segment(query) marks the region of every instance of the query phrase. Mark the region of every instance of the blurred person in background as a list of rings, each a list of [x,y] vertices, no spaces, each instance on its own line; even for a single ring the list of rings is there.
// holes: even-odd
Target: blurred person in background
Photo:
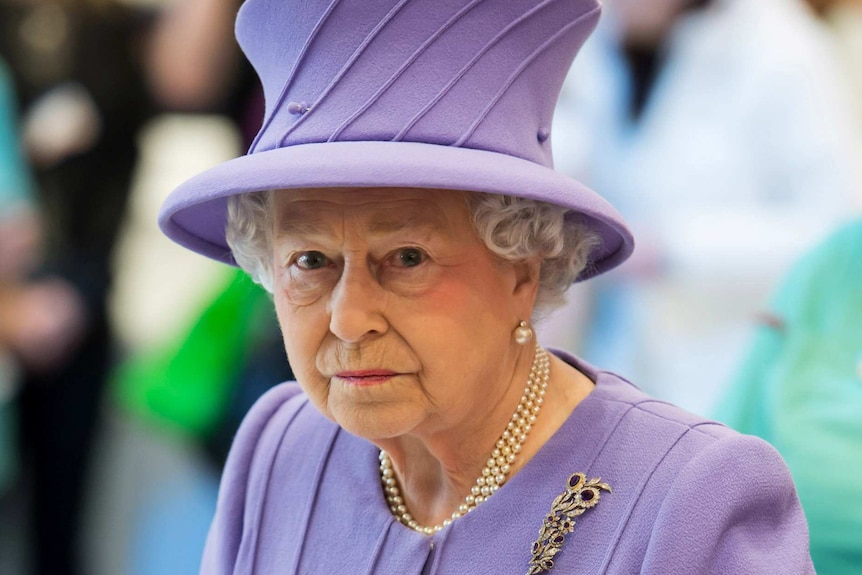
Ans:
[[[41,222],[33,195],[33,183],[20,149],[14,91],[5,65],[0,59],[0,496],[9,486],[16,463],[13,423],[13,401],[18,390],[22,371],[44,372],[68,356],[80,331],[80,300],[72,288],[63,281],[55,278],[38,281],[29,281],[28,276],[39,265],[41,248]]]
[[[17,560],[10,557],[18,539],[10,535],[18,531],[10,520],[20,509],[14,490],[19,466],[16,426],[17,421],[16,398],[21,385],[22,373],[30,372],[43,373],[70,356],[81,330],[81,308],[79,295],[65,282],[57,278],[34,280],[28,278],[41,260],[41,221],[34,197],[33,183],[22,154],[18,131],[14,91],[5,64],[0,60],[0,511],[0,531],[5,540],[0,541],[0,572],[17,572]]]
[[[809,525],[812,556],[818,575],[856,575],[862,572],[862,427],[862,219],[858,219],[834,232],[827,240],[802,257],[777,290],[761,320],[748,354],[718,409],[718,419],[744,433],[758,435],[773,444],[783,456],[792,472]]]
[[[241,3],[237,0],[177,0],[166,8],[154,30],[147,61],[148,81],[159,103],[164,109],[191,112],[219,113],[230,117],[240,130],[242,149],[249,149],[263,121],[264,107],[263,89],[251,65],[241,52],[233,33],[235,17]],[[253,326],[246,343],[250,347],[241,351],[234,359],[241,373],[233,382],[230,394],[242,399],[225,405],[224,419],[218,429],[205,441],[219,466],[223,463],[231,440],[245,412],[259,395],[278,382],[294,378],[281,344],[281,334],[275,317],[270,314],[249,313],[249,309],[257,309],[262,296],[269,297],[260,286],[233,275],[209,305],[217,307],[219,301],[245,301],[250,308],[233,307],[237,327]]]
[[[19,281],[19,269],[23,267],[22,262],[31,258],[35,236],[32,212],[31,187],[25,165],[20,154],[14,103],[14,95],[4,63],[0,60],[0,505],[9,487],[14,471],[16,458],[12,430],[14,420],[11,405],[16,385],[15,367],[10,354],[10,344],[15,337],[14,322],[10,321],[10,315],[14,308],[14,287]]]
[[[66,332],[67,353],[61,357],[40,357],[42,365],[25,364],[18,404],[23,472],[29,503],[30,551],[27,560],[33,573],[57,575],[81,573],[79,545],[83,496],[91,448],[107,373],[112,359],[112,336],[106,312],[106,300],[111,283],[111,252],[121,223],[137,154],[136,133],[151,111],[140,63],[142,35],[149,19],[143,14],[109,1],[27,1],[5,0],[0,4],[0,50],[14,76],[23,118],[23,142],[36,177],[36,185],[44,232],[44,258],[31,276],[40,281],[59,282],[73,292],[77,329]],[[26,315],[21,321],[30,322],[35,318]]]
[[[852,120],[849,99],[824,33],[801,2],[786,0],[608,0],[606,21],[575,65],[563,93],[556,122],[555,143],[559,168],[604,191],[629,219],[640,243],[632,260],[594,286],[596,302],[587,326],[585,357],[630,375],[648,391],[701,414],[709,413],[742,352],[751,319],[784,267],[843,218],[859,181],[854,166]],[[569,316],[561,331],[577,331]]]
[[[232,440],[245,413],[264,391],[276,384],[293,378],[274,313],[271,295],[241,272],[233,273],[213,287],[194,320],[172,338],[136,352],[120,364],[113,377],[115,396],[123,410],[146,424],[145,431],[169,433],[153,437],[181,438],[205,455],[206,465],[177,469],[154,480],[158,484],[138,500],[124,572],[133,575],[156,575],[197,570],[207,529],[215,509],[215,489]],[[239,130],[241,148],[248,149],[262,122],[264,107],[262,87],[232,34],[239,0],[177,0],[166,4],[157,19],[148,45],[146,67],[148,84],[160,108],[169,112],[215,114],[229,118]]]
[[[233,34],[233,22],[241,2],[237,0],[172,0],[163,8],[153,32],[146,61],[148,83],[160,106],[169,111],[224,114],[234,120],[240,130],[243,149],[249,147],[261,124],[264,112],[263,91],[251,65],[242,54]]]
[[[16,493],[19,465],[16,398],[22,383],[22,376],[28,372],[45,373],[70,356],[81,331],[82,321],[80,297],[68,283],[58,278],[30,279],[30,275],[41,261],[41,221],[34,197],[33,183],[22,154],[18,131],[14,91],[4,63],[0,60],[0,540],[0,572],[19,573],[19,559],[14,551],[19,541],[20,526],[13,525],[12,517],[19,517],[21,509]]]

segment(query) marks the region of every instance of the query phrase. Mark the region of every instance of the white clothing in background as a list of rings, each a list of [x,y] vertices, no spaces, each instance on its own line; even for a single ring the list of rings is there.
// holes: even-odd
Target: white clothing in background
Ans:
[[[850,105],[824,31],[795,0],[718,0],[709,7],[685,17],[673,32],[665,59],[641,118],[634,124],[629,119],[630,82],[624,58],[615,45],[611,8],[601,26],[575,61],[558,108],[553,135],[557,168],[585,182],[616,205],[631,225],[637,244],[634,258],[596,283],[591,326],[570,325],[569,330],[586,329],[585,359],[632,378],[650,393],[706,415],[740,359],[756,314],[789,264],[847,216],[857,184],[853,163]],[[559,333],[568,320],[564,311],[550,320],[549,332]],[[567,345],[567,340],[545,341],[546,345]]]

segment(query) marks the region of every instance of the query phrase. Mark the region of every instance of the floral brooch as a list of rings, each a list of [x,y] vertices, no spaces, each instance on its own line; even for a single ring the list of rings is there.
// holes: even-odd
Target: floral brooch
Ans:
[[[553,568],[555,555],[560,552],[565,541],[565,535],[573,531],[575,523],[574,518],[581,515],[598,504],[601,490],[611,493],[611,487],[599,478],[587,480],[584,473],[574,473],[568,479],[565,491],[555,498],[550,511],[545,517],[537,539],[532,546],[532,557],[527,575],[534,575],[548,571]]]

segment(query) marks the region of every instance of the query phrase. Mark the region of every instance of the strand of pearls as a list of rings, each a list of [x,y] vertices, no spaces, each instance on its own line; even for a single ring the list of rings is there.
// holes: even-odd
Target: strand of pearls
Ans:
[[[497,491],[506,481],[512,466],[536,420],[543,403],[550,375],[549,358],[545,350],[537,346],[530,374],[522,397],[506,428],[497,442],[487,462],[470,493],[451,516],[438,525],[430,526],[421,526],[411,515],[401,494],[389,454],[383,451],[379,454],[381,480],[391,512],[400,522],[416,531],[429,535],[436,533],[454,521],[477,507]]]

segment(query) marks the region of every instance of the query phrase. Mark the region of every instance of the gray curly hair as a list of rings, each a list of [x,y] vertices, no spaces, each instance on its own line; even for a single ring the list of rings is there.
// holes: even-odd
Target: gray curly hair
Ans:
[[[591,253],[600,243],[599,237],[585,226],[566,219],[571,210],[541,201],[488,193],[468,193],[467,200],[477,234],[492,253],[505,260],[518,261],[540,256],[542,262],[534,316],[534,321],[564,304],[566,291],[586,267]],[[273,225],[273,191],[262,191],[236,195],[229,198],[226,238],[237,263],[269,292],[273,292],[273,277],[271,244]]]

